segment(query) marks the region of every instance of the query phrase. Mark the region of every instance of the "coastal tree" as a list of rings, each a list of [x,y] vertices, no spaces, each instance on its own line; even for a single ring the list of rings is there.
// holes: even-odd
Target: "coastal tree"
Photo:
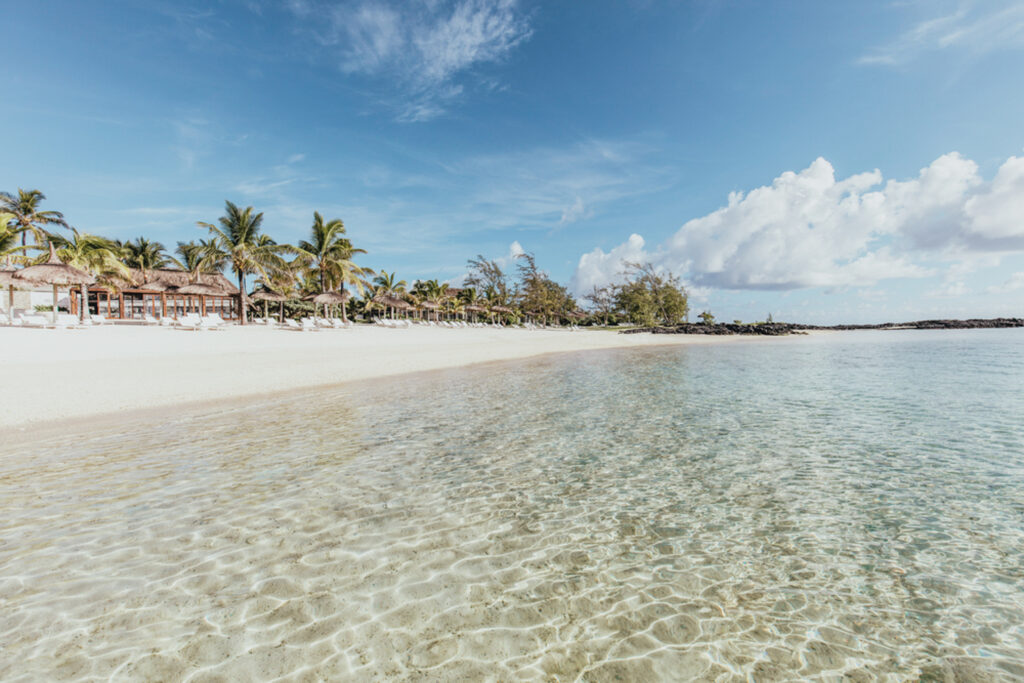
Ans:
[[[245,304],[245,276],[251,274],[267,277],[274,271],[285,267],[285,261],[280,255],[289,248],[277,244],[268,236],[261,233],[263,213],[256,213],[252,206],[242,209],[227,200],[225,215],[218,219],[219,225],[203,222],[196,222],[199,226],[209,229],[214,241],[211,249],[230,266],[237,277],[239,292],[240,323],[245,326],[247,319]]]
[[[33,249],[42,249],[35,245],[18,245],[18,239],[21,231],[15,222],[15,218],[12,214],[0,213],[0,258],[6,266],[15,263],[27,263],[28,259],[27,252]]]
[[[523,253],[518,256],[520,306],[528,313],[535,313],[541,317],[544,324],[552,317],[559,317],[577,308],[576,303],[565,287],[550,279],[546,273],[537,267],[533,253]]]
[[[405,280],[399,280],[394,272],[388,273],[387,271],[381,270],[373,280],[375,287],[375,296],[382,296],[398,297],[406,291],[407,284]],[[389,309],[392,311],[392,318],[396,316],[396,311],[385,305],[385,318]]]
[[[594,285],[592,290],[583,296],[583,299],[589,302],[595,312],[601,315],[605,326],[609,325],[609,317],[615,306],[615,287],[612,285],[601,287]]]
[[[699,317],[704,325],[710,326],[715,324],[715,317],[710,311],[706,310],[699,314],[698,318]]]
[[[468,272],[464,280],[465,285],[483,291],[493,290],[495,299],[495,305],[506,305],[510,297],[508,277],[496,261],[487,259],[483,255],[479,255],[474,259],[468,259],[467,264]]]
[[[123,260],[126,265],[137,269],[142,273],[143,281],[147,280],[149,275],[153,270],[165,267],[172,263],[166,253],[166,248],[160,242],[152,241],[140,236],[134,240],[129,241],[122,244]]]
[[[352,284],[361,295],[364,290],[364,278],[373,272],[355,264],[353,259],[356,254],[365,254],[365,250],[357,248],[345,237],[345,228],[342,219],[324,220],[319,212],[315,212],[309,240],[301,240],[295,249],[300,258],[308,259],[310,272],[316,274],[321,293],[338,287],[343,293],[346,284]],[[347,322],[346,305],[342,303],[342,319]]]
[[[218,273],[227,265],[224,254],[220,251],[213,239],[201,239],[197,241],[178,242],[175,252],[180,258],[169,256],[169,260],[180,269],[189,273],[189,280],[193,283],[200,282],[200,276],[205,273]]]
[[[31,232],[37,245],[42,245],[47,239],[46,225],[58,225],[67,229],[69,226],[61,212],[49,210],[45,211],[39,209],[40,203],[47,198],[40,190],[24,190],[19,187],[17,195],[5,192],[0,192],[0,212],[11,214],[21,236],[21,246],[27,246],[27,235]]]
[[[657,324],[670,325],[681,323],[688,313],[688,301],[686,292],[679,278],[671,273],[659,274],[651,263],[636,263],[626,262],[626,282],[617,288],[615,298],[616,304],[635,325],[650,326]]]
[[[96,277],[98,283],[112,289],[118,289],[130,279],[130,270],[121,260],[122,252],[120,246],[114,241],[100,236],[80,232],[72,227],[72,238],[55,235],[49,236],[62,263],[90,273]],[[88,307],[88,285],[80,284],[82,303],[79,313],[81,321],[85,319]]]

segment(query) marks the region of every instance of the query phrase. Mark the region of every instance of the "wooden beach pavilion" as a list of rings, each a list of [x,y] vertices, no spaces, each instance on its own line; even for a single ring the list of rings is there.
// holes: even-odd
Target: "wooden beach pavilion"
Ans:
[[[178,318],[189,313],[204,315],[218,314],[225,320],[236,320],[240,318],[239,290],[221,273],[204,273],[195,277],[190,272],[172,269],[156,269],[145,272],[132,268],[130,281],[121,288],[115,289],[96,284],[88,287],[88,313],[114,320],[142,320],[147,315],[157,318]],[[71,313],[77,315],[82,305],[82,296],[77,288],[70,292]]]

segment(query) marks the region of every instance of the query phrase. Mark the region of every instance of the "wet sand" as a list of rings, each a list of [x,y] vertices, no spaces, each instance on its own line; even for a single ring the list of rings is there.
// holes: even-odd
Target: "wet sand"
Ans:
[[[0,328],[0,344],[6,360],[0,371],[4,392],[0,392],[0,428],[26,429],[65,420],[214,401],[222,401],[416,372],[538,356],[542,354],[628,347],[736,342],[739,338],[640,334],[624,335],[612,331],[413,327],[405,330],[361,325],[350,329],[295,332],[251,326],[215,331],[190,332],[156,327],[115,326],[83,330],[57,330]]]

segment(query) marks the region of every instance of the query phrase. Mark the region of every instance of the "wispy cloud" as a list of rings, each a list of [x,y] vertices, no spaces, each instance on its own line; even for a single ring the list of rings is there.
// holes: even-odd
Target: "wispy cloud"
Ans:
[[[482,65],[500,61],[531,36],[529,17],[519,9],[517,0],[423,0],[401,3],[382,0],[369,0],[356,4],[331,4],[316,0],[292,0],[289,7],[324,47],[333,50],[340,48],[340,68],[344,73],[362,76],[374,81],[384,90],[397,86],[397,93],[386,92],[381,96],[394,107],[397,119],[411,122],[429,120],[442,114],[463,95],[474,71]],[[494,78],[479,77],[475,82],[485,89],[496,89]]]
[[[1016,1],[996,0],[965,0],[956,4],[952,12],[947,4],[947,11],[919,22],[890,43],[873,48],[858,61],[863,65],[900,65],[910,62],[927,53],[948,50],[960,50],[976,54],[982,54],[1005,49],[1024,49],[1024,5]]]

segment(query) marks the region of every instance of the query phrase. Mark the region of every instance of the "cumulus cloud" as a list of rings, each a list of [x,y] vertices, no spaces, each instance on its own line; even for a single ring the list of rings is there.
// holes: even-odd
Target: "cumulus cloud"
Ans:
[[[597,248],[581,257],[570,286],[573,291],[580,293],[590,291],[593,287],[621,282],[625,262],[644,262],[650,259],[645,250],[645,241],[641,235],[633,233],[626,242],[617,246],[607,253]]]
[[[927,261],[977,260],[981,256],[1024,249],[1024,160],[1012,157],[1001,166],[992,182],[982,180],[976,164],[956,153],[941,156],[912,179],[884,181],[878,169],[837,180],[833,166],[821,157],[803,171],[783,173],[769,185],[729,195],[726,205],[706,215],[688,221],[662,245],[647,251],[643,237],[636,234],[607,253],[599,248],[581,256],[574,279],[577,292],[615,280],[625,260],[645,260],[678,273],[697,286],[731,289],[787,290],[814,287],[870,286],[884,279],[925,277],[937,272]]]
[[[399,88],[398,119],[408,121],[421,121],[437,117],[464,92],[464,84],[459,82],[480,65],[501,61],[532,34],[528,16],[519,9],[517,0],[423,0],[408,2],[369,0],[356,4],[335,4],[313,0],[293,0],[290,6],[295,15],[311,25],[319,41],[326,47],[340,50],[340,69],[346,73],[362,75]],[[494,89],[494,79],[480,79],[485,88]]]

